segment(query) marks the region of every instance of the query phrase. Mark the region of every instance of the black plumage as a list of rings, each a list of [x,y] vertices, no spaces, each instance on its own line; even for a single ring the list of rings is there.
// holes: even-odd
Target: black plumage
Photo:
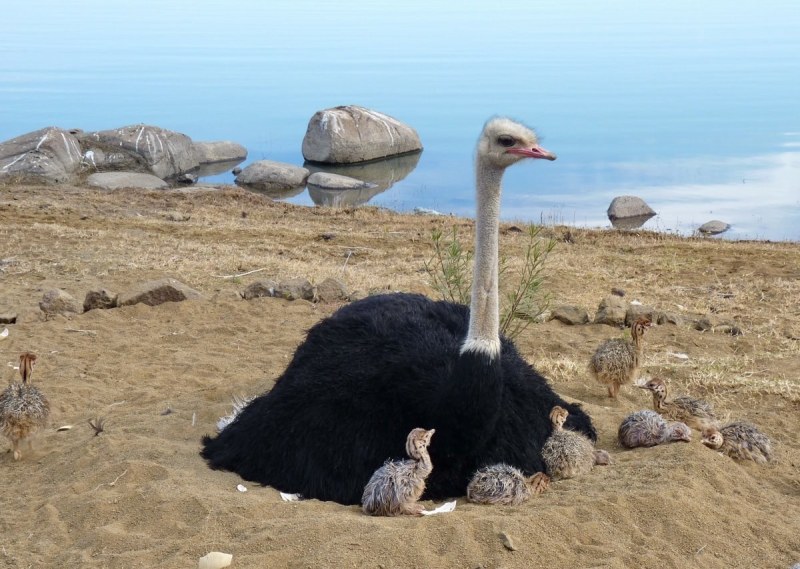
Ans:
[[[503,339],[500,359],[474,353],[459,354],[468,326],[469,308],[412,294],[396,294],[371,297],[352,303],[315,325],[272,390],[254,399],[216,438],[204,437],[202,454],[213,468],[232,470],[244,478],[308,497],[356,505],[371,474],[389,458],[403,457],[407,432],[418,426],[437,431],[429,450],[435,468],[428,479],[425,500],[464,495],[471,476],[481,466],[503,462],[530,474],[545,470],[540,451],[551,430],[549,411],[556,404],[570,411],[566,426],[597,439],[589,417],[576,405],[565,403],[536,371],[524,361],[510,341]]]

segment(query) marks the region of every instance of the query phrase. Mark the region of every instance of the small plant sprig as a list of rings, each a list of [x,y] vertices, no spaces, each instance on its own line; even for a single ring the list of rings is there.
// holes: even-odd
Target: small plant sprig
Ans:
[[[541,291],[545,261],[557,242],[553,239],[540,239],[541,226],[531,224],[527,228],[528,241],[524,253],[524,262],[515,285],[503,297],[500,319],[500,332],[513,340],[545,311],[549,303],[549,295]],[[424,263],[424,268],[431,279],[433,288],[439,293],[444,300],[462,304],[469,304],[471,283],[472,251],[463,248],[458,238],[457,229],[454,225],[449,242],[445,240],[443,230],[436,228],[432,232],[433,257]],[[501,283],[509,272],[509,258],[501,257],[499,265],[499,275]]]

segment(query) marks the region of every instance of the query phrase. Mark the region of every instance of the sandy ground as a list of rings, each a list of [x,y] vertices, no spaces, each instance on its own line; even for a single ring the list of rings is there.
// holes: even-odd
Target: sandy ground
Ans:
[[[472,223],[462,219],[392,214],[378,209],[340,210],[294,207],[236,189],[153,192],[104,192],[68,187],[42,188],[0,186],[0,313],[17,312],[18,320],[0,343],[0,364],[4,383],[18,377],[12,367],[22,350],[40,355],[33,379],[52,401],[50,423],[20,462],[13,461],[7,440],[0,440],[0,568],[96,567],[101,568],[195,567],[199,557],[214,549],[234,554],[233,567],[510,568],[559,567],[786,568],[800,560],[800,244],[732,243],[651,234],[550,228],[547,233],[560,240],[546,267],[552,304],[579,304],[593,311],[612,286],[625,288],[628,297],[670,311],[728,316],[744,331],[741,337],[673,325],[655,326],[648,334],[644,373],[669,377],[674,392],[706,397],[724,414],[753,421],[774,439],[778,459],[766,466],[736,462],[702,446],[696,433],[693,442],[625,452],[615,441],[616,428],[627,413],[650,405],[645,392],[623,387],[619,402],[611,403],[585,370],[590,354],[602,340],[623,332],[605,325],[567,326],[555,321],[530,326],[517,341],[522,352],[566,397],[582,402],[597,423],[600,447],[609,450],[615,463],[577,479],[553,483],[547,492],[519,507],[477,507],[460,498],[454,513],[422,518],[370,518],[354,507],[315,501],[284,503],[275,489],[244,483],[248,492],[237,491],[238,475],[210,470],[198,456],[199,441],[229,409],[232,395],[255,395],[269,389],[310,327],[337,306],[273,299],[242,300],[237,293],[258,278],[340,278],[358,292],[381,289],[434,293],[422,266],[431,253],[430,229],[456,226],[468,240]],[[100,286],[120,293],[138,282],[173,276],[203,293],[205,299],[150,307],[141,305],[45,319],[37,305],[44,292],[58,286],[82,301],[87,291]],[[524,235],[506,224],[500,243],[504,253],[514,258],[524,245]],[[96,436],[87,421],[102,417],[105,430]]]

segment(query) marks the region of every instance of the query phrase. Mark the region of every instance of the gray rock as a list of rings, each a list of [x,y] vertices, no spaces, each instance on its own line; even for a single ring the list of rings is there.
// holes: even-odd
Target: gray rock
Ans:
[[[717,220],[713,220],[705,223],[698,228],[698,232],[705,235],[714,235],[722,233],[726,231],[730,228],[730,224]]]
[[[245,300],[251,300],[255,298],[276,296],[276,290],[278,287],[277,283],[271,280],[260,280],[252,283],[245,288],[241,295]]]
[[[313,301],[315,297],[315,291],[313,285],[306,279],[298,278],[281,281],[275,290],[275,296],[289,300],[297,300],[301,299],[309,301]]]
[[[267,160],[261,160],[252,163],[245,168],[241,172],[234,180],[237,185],[253,189],[268,191],[290,191],[299,187],[303,188],[310,174],[307,169],[285,163]]]
[[[317,112],[310,120],[302,145],[303,156],[307,161],[327,163],[347,163],[362,162],[421,150],[422,146],[417,132],[412,128],[385,114],[358,106],[343,106]]]
[[[71,183],[76,180],[81,165],[82,153],[77,139],[69,132],[56,127],[47,127],[0,143],[0,181],[31,184],[43,183],[48,184]]]
[[[80,142],[86,153],[91,152],[96,161],[102,150],[103,156],[120,155],[115,161],[103,160],[102,167],[98,164],[98,169],[107,169],[115,164],[139,171],[147,171],[164,180],[171,180],[180,175],[198,168],[199,164],[191,139],[186,135],[154,126],[140,124],[127,126],[116,129],[80,134]],[[133,168],[129,166],[131,159],[139,167]]]
[[[332,278],[327,278],[316,286],[316,301],[326,303],[340,302],[348,300],[349,294],[346,285],[340,280]]]
[[[618,196],[613,199],[607,210],[608,217],[614,227],[620,229],[634,229],[639,227],[656,214],[641,198],[634,196]]]
[[[163,180],[151,174],[132,172],[100,172],[89,175],[85,183],[90,186],[108,190],[115,190],[125,188],[154,189],[160,189],[167,188],[168,184]]]
[[[81,312],[81,308],[76,299],[71,295],[65,291],[60,289],[53,289],[45,293],[39,303],[39,307],[44,313],[46,317],[48,317],[59,314],[65,315],[68,313],[74,313],[76,314]]]
[[[167,302],[178,302],[186,300],[202,299],[202,294],[181,282],[171,278],[167,278],[159,280],[152,281],[141,284],[126,292],[120,295],[118,299],[118,306],[127,306],[142,303],[151,306],[155,306]]]
[[[605,324],[615,326],[621,326],[625,323],[627,310],[627,302],[618,296],[612,295],[603,299],[600,303],[594,319],[594,323],[599,324]]]
[[[641,318],[649,319],[653,324],[657,324],[662,316],[661,312],[651,307],[643,305],[630,304],[627,309],[625,317],[625,326],[631,326],[636,321]]]
[[[665,312],[662,314],[663,318],[659,318],[658,325],[665,324],[682,325],[686,319],[681,315],[677,313]]]
[[[106,289],[102,289],[98,290],[90,291],[86,294],[83,306],[84,313],[94,309],[108,309],[115,308],[117,305],[118,295],[112,293]]]
[[[0,324],[15,324],[17,321],[17,312],[4,312],[0,314]]]
[[[237,143],[230,141],[212,141],[210,142],[193,142],[193,146],[197,159],[200,164],[222,163],[231,163],[237,164],[247,159],[247,151],[245,147]]]
[[[371,189],[377,186],[376,185],[353,178],[336,174],[321,172],[315,172],[308,177],[307,181],[307,185],[322,189],[335,190],[352,190]]]
[[[588,323],[590,320],[588,312],[585,308],[581,307],[566,305],[562,305],[552,309],[550,320],[555,319],[565,324],[571,325],[584,324]]]

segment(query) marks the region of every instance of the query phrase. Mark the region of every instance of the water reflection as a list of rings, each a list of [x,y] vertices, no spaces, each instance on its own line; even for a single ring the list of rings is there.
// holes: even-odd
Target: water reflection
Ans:
[[[198,177],[203,178],[211,176],[215,176],[229,171],[245,160],[246,159],[237,159],[235,160],[201,164],[194,172]]]
[[[287,199],[301,194],[307,187],[303,185],[291,188],[284,188],[270,189],[258,188],[247,185],[241,185],[242,188],[255,193],[263,195],[275,200]]]
[[[347,207],[361,205],[367,202],[375,196],[385,191],[412,172],[419,162],[421,151],[381,160],[354,164],[340,165],[331,165],[306,162],[304,165],[311,173],[322,172],[346,176],[373,184],[373,187],[354,190],[332,190],[308,186],[309,196],[316,205],[336,207]]]
[[[649,220],[656,215],[655,213],[642,215],[626,217],[624,218],[617,218],[611,219],[611,224],[615,229],[626,230],[631,230],[640,228]]]
[[[614,180],[614,184],[596,183],[592,185],[582,178],[575,183],[590,186],[582,192],[568,190],[563,193],[528,193],[508,197],[503,206],[517,218],[540,220],[543,211],[556,210],[560,212],[560,222],[589,227],[607,227],[609,223],[604,211],[613,197],[622,194],[637,195],[659,212],[648,224],[648,229],[673,231],[690,236],[704,223],[716,218],[732,225],[725,235],[725,239],[800,239],[800,152],[781,152],[766,155],[721,158],[707,157],[608,164],[594,174],[599,178]]]

